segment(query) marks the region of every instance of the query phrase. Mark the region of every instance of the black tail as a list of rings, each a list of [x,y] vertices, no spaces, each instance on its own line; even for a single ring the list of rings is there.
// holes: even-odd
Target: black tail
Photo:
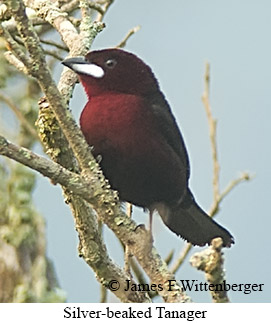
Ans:
[[[178,206],[172,208],[168,206],[167,207],[157,208],[160,215],[166,225],[175,233],[194,245],[204,246],[206,243],[210,244],[212,239],[218,237],[222,238],[224,247],[230,247],[234,240],[231,234],[225,229],[217,223],[200,208],[197,204],[191,192],[189,190],[186,196]]]

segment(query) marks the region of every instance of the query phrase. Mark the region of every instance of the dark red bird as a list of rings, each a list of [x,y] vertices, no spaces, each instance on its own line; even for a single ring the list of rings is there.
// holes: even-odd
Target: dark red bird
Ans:
[[[67,59],[62,63],[77,73],[89,99],[80,117],[81,129],[89,145],[94,147],[93,152],[95,156],[101,155],[101,166],[113,189],[119,192],[120,199],[150,210],[150,215],[156,209],[166,225],[175,233],[195,245],[204,245],[216,237],[222,237],[224,246],[230,246],[233,241],[231,234],[207,215],[197,204],[189,188],[189,179],[190,173],[188,156],[182,136],[169,106],[150,67],[136,56],[120,49],[107,49],[89,52],[85,57],[75,57]]]

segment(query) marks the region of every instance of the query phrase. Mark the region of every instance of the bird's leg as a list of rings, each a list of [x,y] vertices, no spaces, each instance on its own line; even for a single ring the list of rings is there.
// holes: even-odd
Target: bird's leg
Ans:
[[[149,239],[149,245],[152,246],[153,240],[152,230],[152,226],[153,214],[155,210],[155,208],[149,208],[149,230],[146,230],[146,226],[144,224],[140,224],[136,226],[135,230],[139,228],[140,228],[146,231],[147,235]],[[145,208],[144,211],[146,211]]]
[[[150,243],[153,243],[153,239],[152,228],[153,215],[154,209],[150,209],[149,212],[149,233]]]

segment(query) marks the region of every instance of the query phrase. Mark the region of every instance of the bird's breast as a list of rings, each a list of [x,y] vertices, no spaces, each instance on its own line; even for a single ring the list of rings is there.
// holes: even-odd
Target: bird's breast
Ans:
[[[144,98],[132,95],[112,94],[108,94],[110,95],[91,98],[83,110],[80,120],[81,128],[89,145],[95,147],[93,151],[95,156],[100,155],[102,168],[112,187],[119,191],[121,199],[143,207],[147,207],[155,202],[163,201],[178,200],[186,187],[186,170],[182,169],[179,158],[173,150],[161,136],[152,114],[151,110]]]
[[[108,149],[117,149],[119,153],[123,152],[138,144],[141,138],[145,138],[152,129],[150,127],[150,117],[148,111],[144,105],[144,100],[140,97],[124,94],[110,94],[94,97],[88,102],[83,111],[80,120],[81,128],[89,144],[94,146],[98,153],[99,150]],[[141,149],[144,149],[145,143],[141,141]]]

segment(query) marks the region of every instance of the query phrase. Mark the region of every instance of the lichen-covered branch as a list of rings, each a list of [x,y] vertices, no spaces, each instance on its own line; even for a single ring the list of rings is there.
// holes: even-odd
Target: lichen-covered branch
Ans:
[[[64,69],[57,88],[46,63],[44,52],[41,46],[38,35],[32,23],[28,18],[25,11],[24,3],[35,11],[39,19],[43,19],[57,30],[72,55],[84,55],[89,48],[94,38],[104,27],[103,23],[99,22],[113,1],[106,1],[103,6],[104,10],[103,14],[98,14],[98,22],[90,22],[87,1],[79,1],[82,16],[79,33],[66,13],[59,8],[54,1],[36,0],[17,1],[5,0],[7,6],[14,19],[19,36],[28,52],[20,53],[20,47],[8,30],[3,29],[10,45],[9,51],[24,68],[22,70],[32,77],[36,79],[46,98],[41,104],[40,108],[46,108],[53,115],[38,121],[42,143],[46,142],[46,152],[57,162],[52,162],[14,145],[1,138],[0,147],[1,154],[17,160],[49,177],[55,183],[63,185],[66,198],[72,209],[80,239],[80,252],[89,265],[90,264],[104,284],[110,280],[112,275],[122,283],[127,276],[114,265],[110,266],[110,259],[106,256],[102,241],[97,232],[97,226],[94,215],[89,209],[89,203],[97,214],[99,218],[111,228],[123,243],[127,245],[149,277],[152,283],[161,284],[165,287],[158,293],[168,302],[183,302],[191,300],[182,291],[177,283],[173,291],[168,291],[167,285],[169,280],[174,279],[173,274],[169,272],[165,263],[149,241],[149,235],[144,228],[138,226],[121,211],[116,192],[111,190],[92,154],[90,149],[66,106],[70,99],[76,78],[73,73]],[[121,299],[127,301],[148,301],[148,297],[142,293],[123,294],[121,290],[116,295]],[[65,145],[59,147],[55,137],[56,133]],[[56,128],[48,127],[49,119]],[[74,158],[65,158],[74,154]],[[106,269],[108,265],[112,273]],[[92,252],[98,247],[98,252]],[[104,262],[100,261],[103,256]]]
[[[40,67],[41,73],[32,75],[37,78],[50,106],[53,110],[59,123],[75,154],[83,171],[90,176],[87,176],[88,180],[95,185],[95,198],[91,202],[98,215],[119,237],[125,244],[129,244],[131,250],[150,277],[152,282],[165,285],[168,280],[174,277],[170,274],[162,260],[151,245],[149,249],[145,249],[146,243],[143,242],[148,238],[144,229],[135,230],[137,227],[133,221],[127,222],[127,216],[121,212],[116,199],[116,195],[109,189],[108,184],[104,179],[93,157],[91,156],[89,148],[71,116],[63,106],[63,102],[62,98],[56,89],[46,66],[43,65],[44,60],[41,56],[41,63]],[[182,292],[179,286],[176,284],[174,292],[168,292],[166,287],[161,293],[166,301],[183,301],[190,300]],[[53,181],[61,179],[61,184],[65,186],[62,176],[65,171],[63,170],[54,172]],[[32,35],[33,30],[27,30],[23,29],[24,33],[29,33],[27,37],[23,38],[26,42],[35,39]],[[35,47],[40,45],[37,42],[27,46],[35,49],[38,56],[43,54]],[[22,22],[26,19],[24,15],[20,16],[18,12],[16,16],[18,23],[22,26]],[[70,185],[68,189],[76,194],[76,189],[72,180],[72,189]],[[33,155],[26,161],[28,162],[33,159]],[[49,169],[43,167],[42,172]],[[71,176],[68,181],[71,183]],[[34,57],[37,61],[39,57]],[[89,194],[88,201],[90,201]],[[1,146],[7,146],[6,144]]]
[[[0,302],[63,302],[66,298],[65,292],[61,290],[58,284],[53,265],[47,256],[46,245],[45,223],[43,217],[37,210],[33,202],[32,193],[34,189],[36,181],[36,177],[34,173],[19,163],[6,162],[2,157],[0,163],[0,176],[1,180],[0,187]],[[4,95],[1,98],[15,113],[21,123],[13,130],[12,135],[18,142],[22,146],[31,148],[37,139],[37,135],[34,131],[34,121],[37,115],[35,103],[39,94],[39,89],[34,81],[30,80],[27,84],[27,86],[23,86],[24,91],[13,93],[12,99]],[[5,77],[10,78],[5,66],[7,62],[3,62],[1,66],[3,69]],[[20,109],[18,109],[18,102],[20,102]],[[1,124],[5,130],[5,124]]]
[[[80,251],[87,263],[91,265],[102,282],[105,285],[113,278],[118,280],[123,286],[126,279],[125,273],[113,263],[107,254],[101,238],[97,233],[94,213],[85,202],[80,198],[71,194],[71,192],[75,193],[71,188],[65,192],[69,199],[75,217],[77,230],[79,234],[81,245]],[[53,101],[52,91],[57,95],[60,108],[62,115],[61,119],[67,110],[64,105],[46,65],[44,56],[39,43],[39,40],[26,15],[21,1],[18,6],[13,3],[9,3],[17,24],[18,30],[23,41],[31,54],[29,59],[26,64],[27,73],[36,78],[47,96],[49,102]],[[31,164],[32,168],[37,169],[39,164],[41,173],[50,177],[54,171],[56,176],[61,175],[62,170],[65,174],[66,169],[57,164],[45,159],[40,163],[41,159],[29,151],[11,144],[1,138],[1,152],[6,155],[28,166]],[[138,292],[124,293],[121,289],[114,293],[123,301],[141,302],[148,299],[144,294]],[[68,148],[64,149],[64,154],[56,153],[57,147],[50,145],[55,140],[47,141],[48,152],[52,152],[53,159],[59,160],[60,155],[63,157],[69,150]],[[49,125],[44,125],[42,133],[48,135],[52,128],[48,131],[52,123]],[[14,43],[13,50],[18,51],[18,46],[7,31],[8,38]],[[42,70],[42,72],[37,74],[33,60],[39,64],[38,70]],[[90,190],[88,185],[86,191],[88,196]],[[55,123],[54,135],[58,127]],[[64,157],[60,161],[64,164]],[[68,147],[66,143],[62,148]],[[50,178],[57,181],[54,176]],[[71,164],[74,159],[70,158]],[[46,135],[41,139],[44,141]],[[94,158],[92,162],[96,163]],[[75,168],[71,165],[71,169]],[[53,117],[48,120],[53,120]],[[70,115],[70,120],[73,120]],[[41,121],[38,125],[41,126]],[[66,184],[61,182],[62,185]],[[30,64],[29,60],[32,60]]]
[[[74,193],[82,196],[86,200],[91,203],[93,203],[93,196],[95,199],[95,182],[93,188],[92,188],[88,182],[81,178],[81,176],[68,170],[57,163],[45,158],[40,156],[25,148],[16,146],[8,141],[2,136],[0,136],[0,154],[16,161],[32,169],[37,171],[43,175],[51,179],[52,182],[56,184],[58,183],[63,186],[64,186]]]
[[[223,282],[225,279],[225,274],[223,266],[224,261],[223,257],[222,248],[223,243],[221,238],[217,238],[212,241],[211,246],[204,250],[193,255],[190,260],[190,264],[194,267],[201,271],[205,272],[205,276],[207,281],[209,285],[209,289],[213,300],[216,303],[226,303],[230,301],[227,295],[227,291],[223,287]]]
[[[117,195],[112,191],[101,173],[100,176],[104,184],[101,188],[96,181],[91,182],[87,182],[77,174],[67,170],[56,163],[39,156],[23,148],[19,148],[0,137],[0,154],[16,160],[38,171],[53,180],[53,182],[58,183],[64,186],[75,194],[82,197],[91,204],[93,208],[97,213],[100,219],[110,227],[124,244],[128,245],[133,255],[135,255],[138,261],[144,270],[155,284],[161,284],[165,288],[158,293],[168,302],[181,302],[190,301],[190,298],[185,295],[178,284],[176,284],[174,291],[169,292],[167,287],[168,281],[174,279],[173,275],[169,272],[165,263],[154,248],[150,243],[148,238],[148,234],[144,228],[140,227],[131,219],[127,217],[125,213],[120,210]],[[89,225],[89,220],[83,220],[86,225]]]
[[[19,164],[13,164],[9,169],[9,175],[0,164],[1,185],[0,188],[1,193],[0,206],[0,302],[64,302],[66,297],[65,294],[58,285],[52,265],[46,256],[45,227],[44,220],[34,207],[31,194],[35,184],[35,178],[33,173]]]
[[[74,162],[72,152],[68,147],[67,143],[60,129],[52,111],[45,99],[39,101],[40,109],[40,113],[37,123],[39,127],[39,133],[42,141],[47,152],[56,163],[48,168],[62,167],[59,172],[68,175],[65,181],[61,182],[64,193],[66,203],[70,205],[75,221],[76,229],[79,236],[79,253],[90,267],[94,270],[98,280],[106,287],[112,279],[119,281],[121,286],[125,285],[125,281],[128,277],[125,272],[118,267],[110,258],[97,225],[96,215],[88,202],[86,202],[91,196],[93,192],[91,186],[77,174],[78,170],[77,166]],[[123,293],[123,289],[113,291],[117,297],[124,302],[144,302],[148,301],[148,297],[143,293],[136,292],[128,293]],[[86,195],[85,201],[82,196],[76,195],[76,192],[83,192],[79,187],[71,189],[70,183],[79,183],[80,181],[85,182],[85,191]],[[67,168],[74,171],[67,172]],[[55,183],[60,182],[58,179]]]

